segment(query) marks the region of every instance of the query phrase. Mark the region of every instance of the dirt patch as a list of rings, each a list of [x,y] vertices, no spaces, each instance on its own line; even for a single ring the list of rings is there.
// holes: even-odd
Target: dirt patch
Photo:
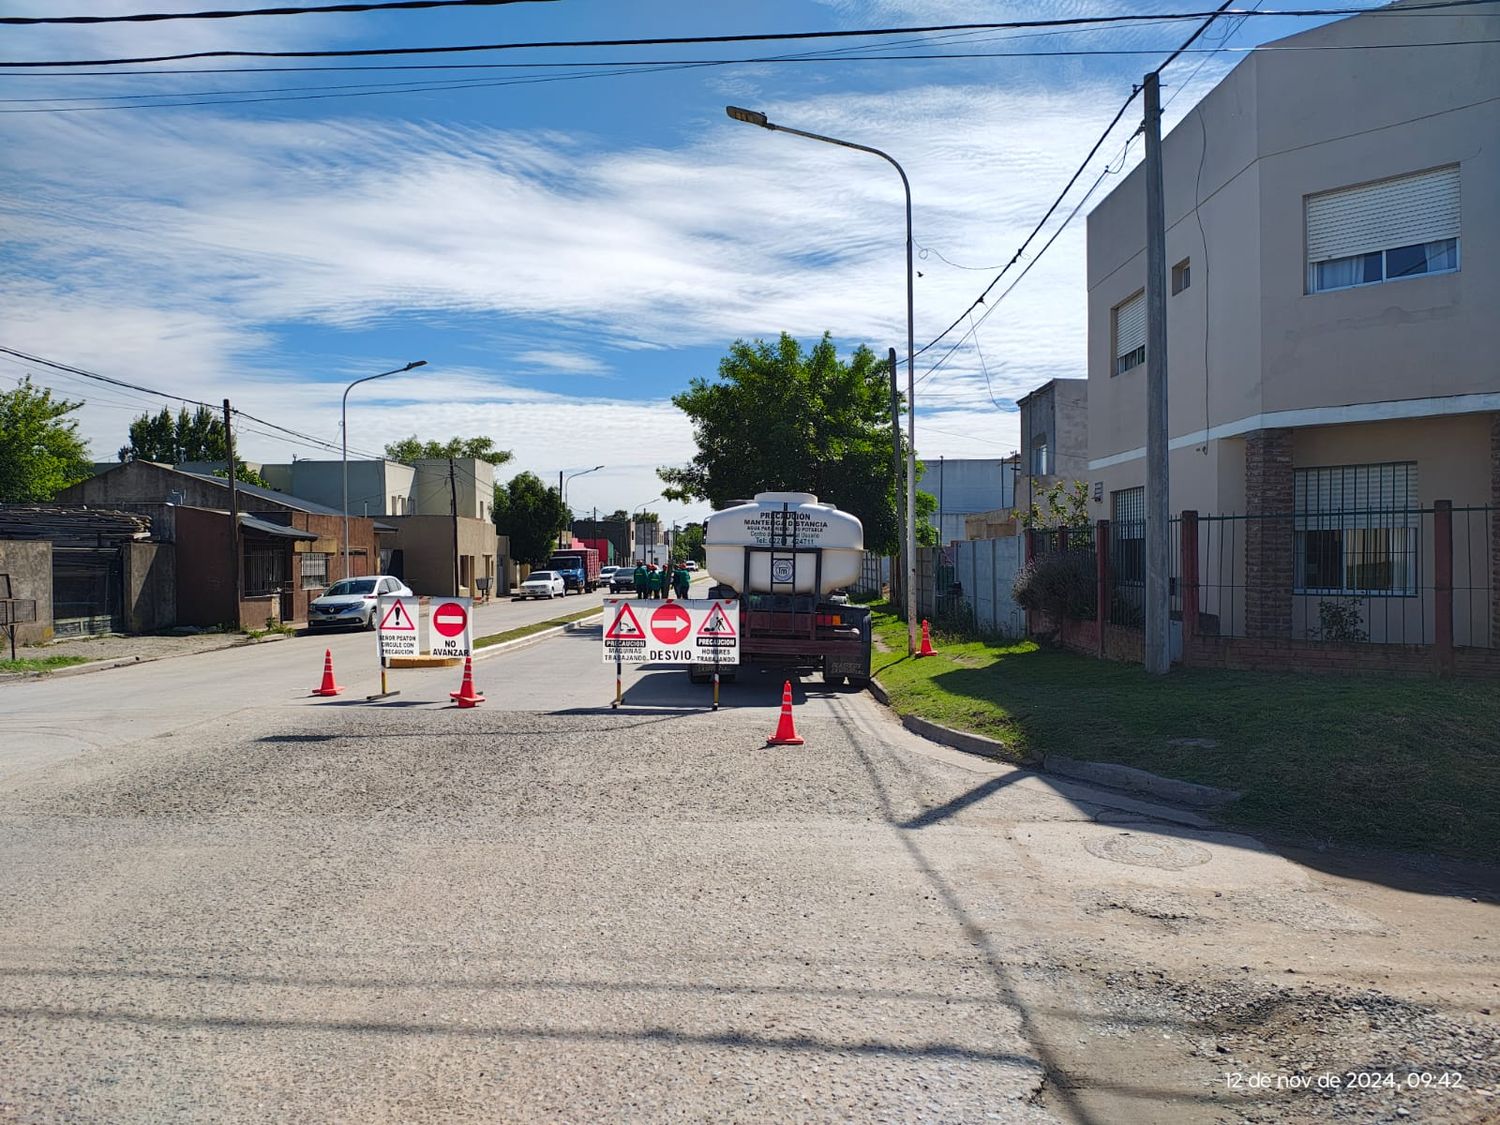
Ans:
[[[237,633],[203,633],[186,635],[122,635],[118,634],[81,638],[68,638],[47,644],[18,648],[17,656],[23,658],[43,658],[57,656],[77,656],[89,661],[128,659],[138,656],[143,660],[200,653],[257,642],[245,635]]]

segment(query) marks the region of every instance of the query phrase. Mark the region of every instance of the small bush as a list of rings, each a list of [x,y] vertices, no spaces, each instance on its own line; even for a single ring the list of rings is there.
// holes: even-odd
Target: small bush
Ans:
[[[1037,610],[1059,624],[1064,618],[1087,620],[1096,617],[1096,565],[1092,555],[1081,551],[1064,551],[1035,558],[1019,571],[1013,583],[1012,594],[1017,603],[1027,610]]]
[[[1319,627],[1308,631],[1311,639],[1335,642],[1349,642],[1361,643],[1369,641],[1369,636],[1363,625],[1359,604],[1355,601],[1340,601],[1320,600],[1318,604],[1319,616]]]

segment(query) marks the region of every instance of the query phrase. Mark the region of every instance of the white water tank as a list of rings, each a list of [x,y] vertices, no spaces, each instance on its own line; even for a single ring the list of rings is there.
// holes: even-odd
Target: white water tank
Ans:
[[[854,585],[860,579],[863,551],[863,528],[858,518],[831,505],[818,503],[816,495],[798,492],[766,492],[757,494],[753,501],[716,512],[708,518],[705,537],[706,566],[715,580],[741,593],[816,593],[823,596],[838,588]],[[772,548],[750,551],[749,591],[744,589],[747,548]],[[802,554],[779,548],[817,547],[822,555]]]

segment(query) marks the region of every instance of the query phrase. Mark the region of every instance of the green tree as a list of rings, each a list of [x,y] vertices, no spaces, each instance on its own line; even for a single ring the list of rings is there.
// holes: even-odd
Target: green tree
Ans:
[[[706,562],[706,555],[704,545],[704,529],[702,523],[690,523],[680,530],[673,546],[673,554],[680,559],[692,559],[700,563]]]
[[[533,567],[546,563],[554,547],[558,533],[570,523],[569,512],[563,504],[558,489],[554,486],[549,487],[532,472],[521,472],[504,485],[495,485],[493,497],[493,519],[498,533],[509,537],[512,557]]]
[[[1091,520],[1088,503],[1088,484],[1080,479],[1067,482],[1059,480],[1055,482],[1034,499],[1029,510],[1015,510],[1012,515],[1026,528],[1054,529],[1059,528],[1081,528],[1090,526]]]
[[[27,375],[12,391],[0,391],[0,502],[31,503],[51,501],[59,491],[91,476],[92,466],[85,442],[77,435],[77,422],[66,417],[84,404],[52,397],[51,389],[34,387]]]
[[[933,518],[937,513],[937,498],[931,494],[918,489],[916,495],[916,532],[915,537],[917,545],[921,547],[935,547],[941,545],[939,528],[933,523]],[[920,462],[918,477],[920,478]]]
[[[496,449],[493,439],[486,437],[461,438],[455,437],[444,443],[431,440],[422,441],[415,434],[407,438],[387,444],[385,448],[386,455],[393,460],[408,464],[420,459],[470,458],[487,462],[494,466],[500,466],[512,460],[513,452]]]
[[[896,503],[899,492],[893,466],[888,365],[863,345],[843,362],[827,334],[808,351],[785,332],[776,343],[737,341],[720,363],[717,379],[696,378],[672,401],[693,420],[698,453],[686,467],[658,468],[669,500],[707,500],[717,509],[761,491],[806,491],[853,514],[863,522],[866,549],[891,554],[899,543]]]
[[[142,414],[131,422],[128,430],[129,442],[118,451],[119,461],[143,460],[174,465],[189,462],[226,461],[227,448],[222,418],[208,407],[199,406],[192,414],[183,406],[175,416],[165,406],[158,415]],[[237,457],[235,461],[237,481],[261,487],[269,487],[267,482]],[[227,470],[214,470],[214,475],[227,478]]]

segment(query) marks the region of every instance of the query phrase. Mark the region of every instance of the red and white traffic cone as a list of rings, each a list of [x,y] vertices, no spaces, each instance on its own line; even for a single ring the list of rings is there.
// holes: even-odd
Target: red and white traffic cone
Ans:
[[[936,655],[936,651],[931,642],[929,621],[925,619],[922,622],[920,647],[915,656],[922,657]]]
[[[784,683],[784,688],[780,716],[775,733],[767,739],[766,745],[801,745],[805,742],[797,733],[794,725],[792,707],[792,690],[789,680]]]
[[[451,693],[449,697],[455,700],[459,708],[471,708],[485,701],[484,695],[476,692],[474,688],[472,672],[472,656],[466,656],[461,687],[459,691]]]
[[[326,697],[340,694],[344,689],[335,683],[331,650],[325,650],[325,660],[321,684],[310,693],[314,696]]]

